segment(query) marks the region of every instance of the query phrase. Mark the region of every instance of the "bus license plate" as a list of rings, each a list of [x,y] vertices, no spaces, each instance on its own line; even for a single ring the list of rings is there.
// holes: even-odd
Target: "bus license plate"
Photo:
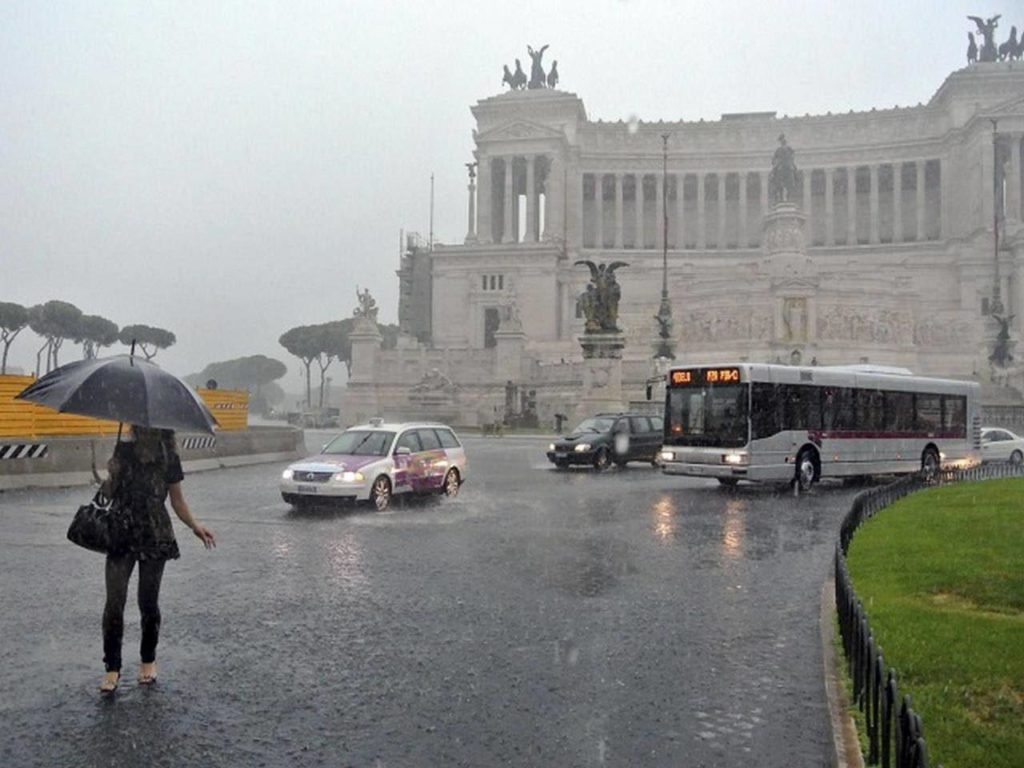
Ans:
[[[310,494],[314,494],[318,493],[318,487],[311,485],[298,485],[296,490],[300,493]]]

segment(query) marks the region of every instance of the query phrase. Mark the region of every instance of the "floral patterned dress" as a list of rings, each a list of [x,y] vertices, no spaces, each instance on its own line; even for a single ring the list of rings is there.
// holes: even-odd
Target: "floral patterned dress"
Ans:
[[[184,479],[180,458],[175,450],[162,445],[160,453],[153,461],[143,461],[133,442],[118,442],[114,454],[116,468],[112,480],[113,498],[121,505],[127,516],[127,535],[124,550],[111,554],[132,556],[140,560],[163,560],[179,558],[180,554],[165,502],[170,485]]]

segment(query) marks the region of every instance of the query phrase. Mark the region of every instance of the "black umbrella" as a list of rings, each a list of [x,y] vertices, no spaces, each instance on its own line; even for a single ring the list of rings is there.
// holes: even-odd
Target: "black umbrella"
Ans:
[[[139,426],[178,430],[198,430],[212,433],[217,421],[198,395],[186,382],[149,362],[127,354],[108,358],[85,360],[64,365],[47,374],[19,393],[16,397],[43,405],[58,411],[133,424]]]

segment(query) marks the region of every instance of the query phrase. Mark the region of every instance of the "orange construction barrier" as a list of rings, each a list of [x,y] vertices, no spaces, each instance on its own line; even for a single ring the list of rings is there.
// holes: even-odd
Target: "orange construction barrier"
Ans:
[[[59,412],[30,402],[14,399],[16,395],[35,380],[34,376],[0,375],[0,437],[32,437],[117,434],[119,423]],[[217,390],[197,389],[200,395],[218,421],[220,430],[228,431],[245,430],[248,425],[248,392],[241,390]]]

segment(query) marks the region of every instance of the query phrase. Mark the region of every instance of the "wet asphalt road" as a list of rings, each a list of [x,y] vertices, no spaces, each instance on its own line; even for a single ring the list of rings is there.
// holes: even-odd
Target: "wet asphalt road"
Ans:
[[[818,622],[819,600],[839,525],[855,491],[828,484],[799,499],[753,485],[726,492],[710,481],[667,477],[641,464],[601,474],[549,470],[541,441],[469,439],[470,479],[457,500],[405,502],[382,515],[364,508],[297,514],[281,501],[275,486],[282,464],[189,475],[185,493],[198,517],[214,529],[221,545],[209,554],[187,530],[177,527],[184,556],[168,565],[163,584],[159,682],[149,690],[134,683],[139,627],[133,596],[126,611],[125,682],[113,698],[96,693],[101,674],[102,558],[66,543],[64,532],[87,488],[0,493],[0,663],[0,766],[826,766],[830,755]],[[310,433],[306,442],[318,447],[322,435]]]

